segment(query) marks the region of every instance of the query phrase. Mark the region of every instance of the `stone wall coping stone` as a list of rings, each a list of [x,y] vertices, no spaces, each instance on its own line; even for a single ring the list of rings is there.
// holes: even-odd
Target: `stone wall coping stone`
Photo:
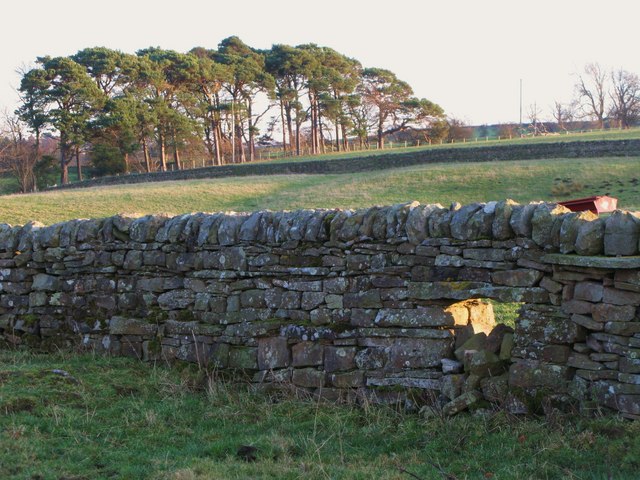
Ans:
[[[558,265],[586,267],[608,269],[631,269],[640,268],[640,256],[611,257],[597,256],[586,256],[562,254],[547,254],[542,257],[542,262]]]

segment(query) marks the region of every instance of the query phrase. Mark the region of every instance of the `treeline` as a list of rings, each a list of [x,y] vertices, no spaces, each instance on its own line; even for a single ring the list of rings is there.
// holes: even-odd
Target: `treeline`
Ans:
[[[51,167],[51,155],[42,155],[42,138],[48,134],[57,136],[56,160],[62,185],[69,181],[69,165],[76,160],[79,179],[83,177],[81,157],[88,155],[97,174],[111,174],[139,170],[151,171],[183,168],[185,154],[202,159],[209,165],[254,161],[257,143],[277,145],[289,154],[300,155],[304,146],[311,154],[324,153],[328,145],[338,151],[346,148],[348,137],[365,146],[372,138],[381,149],[388,135],[412,129],[426,137],[446,135],[446,122],[442,107],[428,100],[415,97],[411,87],[389,70],[363,67],[359,62],[332,49],[311,44],[297,46],[274,45],[268,50],[255,49],[233,36],[223,40],[215,50],[198,47],[186,53],[149,47],[132,54],[104,48],[88,48],[68,57],[38,57],[35,68],[23,72],[19,89],[21,105],[12,119],[14,145],[24,145],[27,130],[31,145],[21,153],[30,157],[22,162],[32,169]],[[32,191],[36,185],[36,177],[27,175],[21,181],[22,191]]]

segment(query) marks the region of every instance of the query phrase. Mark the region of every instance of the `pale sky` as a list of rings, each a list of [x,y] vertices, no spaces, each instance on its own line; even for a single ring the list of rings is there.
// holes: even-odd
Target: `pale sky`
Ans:
[[[391,70],[412,86],[417,96],[424,97],[441,105],[448,114],[472,124],[486,124],[519,120],[519,81],[523,82],[525,118],[530,105],[535,103],[545,118],[550,118],[553,101],[569,102],[572,98],[576,75],[589,62],[598,62],[607,69],[622,68],[640,74],[640,64],[638,16],[640,5],[636,0],[539,0],[526,2],[517,0],[325,0],[321,2],[298,0],[238,0],[234,1],[162,0],[109,0],[105,2],[86,0],[30,0],[24,3],[10,0],[2,4],[3,21],[0,27],[0,109],[14,110],[17,104],[15,89],[19,84],[18,68],[31,65],[37,56],[70,55],[85,47],[102,46],[130,53],[150,45],[185,52],[196,46],[215,48],[222,39],[235,34],[255,48],[268,48],[275,43],[295,44],[310,43],[327,46],[358,60],[366,67],[379,67]]]

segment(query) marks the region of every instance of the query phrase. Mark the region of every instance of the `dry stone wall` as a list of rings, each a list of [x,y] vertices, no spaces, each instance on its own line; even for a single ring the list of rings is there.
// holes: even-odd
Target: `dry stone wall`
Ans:
[[[595,408],[612,408],[631,418],[640,417],[640,261],[637,256],[640,237],[640,218],[621,210],[604,219],[590,213],[575,213],[555,204],[537,203],[522,205],[509,201],[444,207],[414,203],[357,210],[192,214],[174,217],[121,215],[100,220],[76,220],[46,227],[35,223],[19,226],[0,225],[0,338],[5,347],[26,346],[42,350],[75,345],[117,355],[130,355],[146,360],[187,361],[244,374],[261,387],[293,386],[327,398],[369,398],[377,401],[420,400],[450,414],[491,401],[519,413],[550,405],[577,406],[587,413]],[[492,306],[483,299],[522,303],[515,329],[494,324]]]

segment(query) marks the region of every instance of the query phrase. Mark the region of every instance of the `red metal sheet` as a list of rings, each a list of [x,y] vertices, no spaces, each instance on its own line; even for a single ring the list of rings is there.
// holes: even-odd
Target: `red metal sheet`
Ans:
[[[557,203],[566,207],[572,211],[590,211],[594,213],[606,213],[613,212],[617,207],[617,198],[606,196],[593,196],[584,198],[565,201]]]

